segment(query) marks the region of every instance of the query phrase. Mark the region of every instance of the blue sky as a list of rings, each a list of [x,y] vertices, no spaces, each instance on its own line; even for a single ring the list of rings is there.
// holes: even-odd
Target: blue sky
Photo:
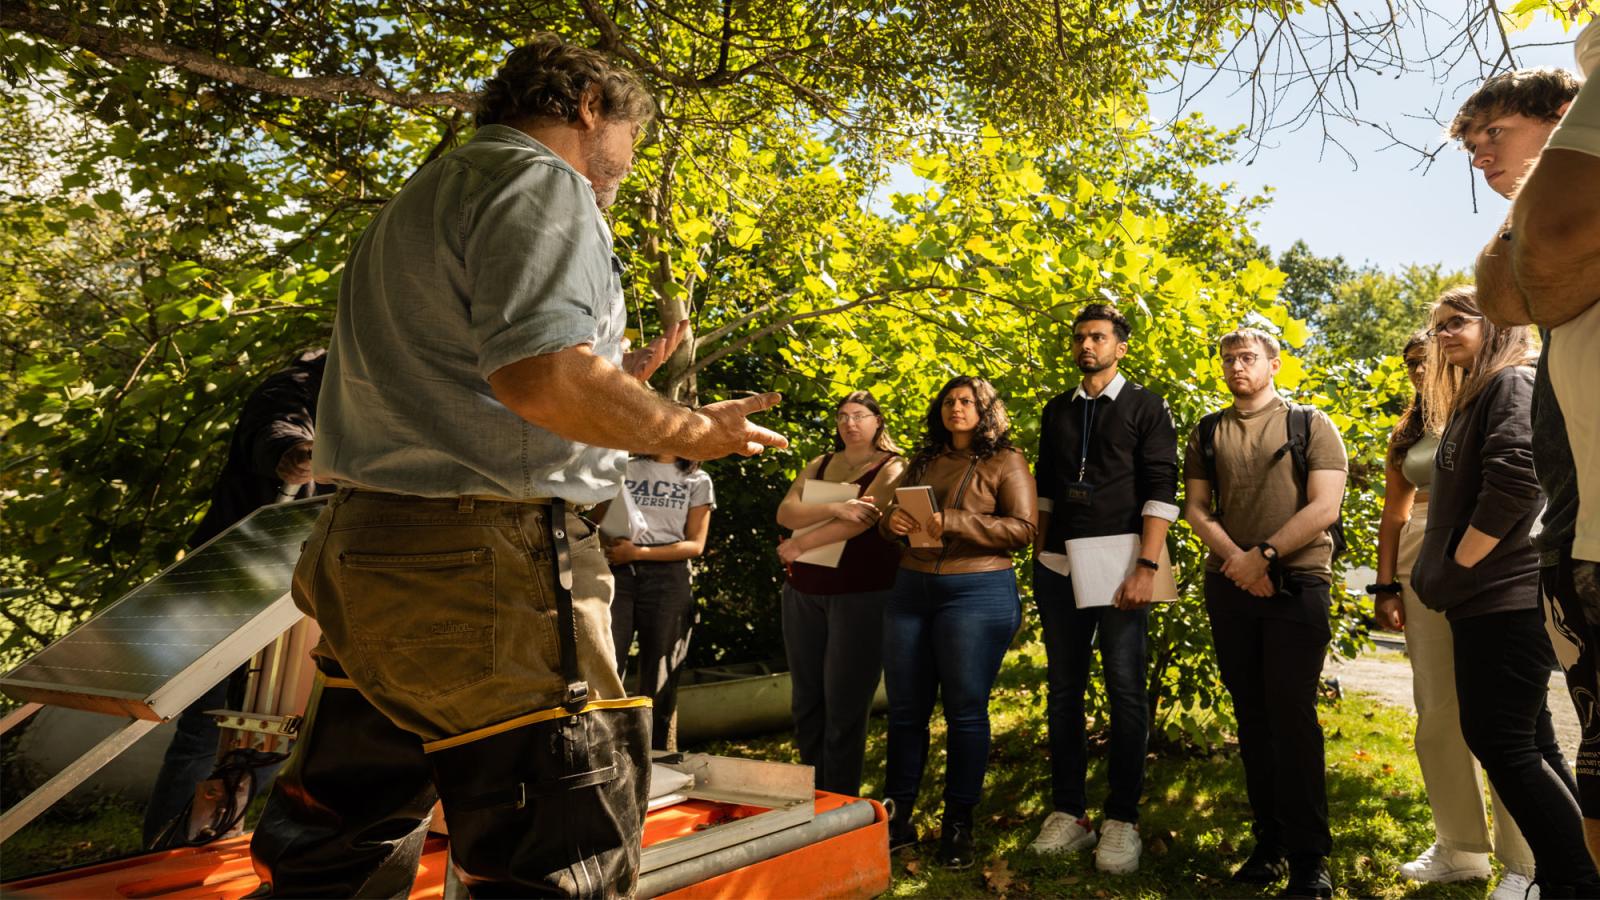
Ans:
[[[1482,185],[1461,151],[1447,148],[1427,172],[1417,166],[1418,153],[1402,148],[1383,149],[1391,141],[1375,127],[1335,121],[1328,129],[1355,156],[1355,161],[1335,147],[1322,147],[1323,131],[1315,122],[1295,133],[1286,129],[1269,133],[1252,163],[1236,162],[1206,170],[1209,181],[1237,183],[1249,192],[1275,187],[1273,204],[1255,217],[1257,237],[1278,253],[1300,238],[1321,255],[1341,255],[1354,264],[1368,262],[1389,270],[1411,263],[1443,263],[1452,268],[1466,267],[1505,214],[1507,202]],[[1417,146],[1436,147],[1444,129],[1428,113],[1435,108],[1447,117],[1478,83],[1476,63],[1464,64],[1442,84],[1425,72],[1385,77],[1363,72],[1356,80],[1361,118],[1388,124],[1399,137]],[[1249,121],[1249,95],[1225,75],[1186,106],[1215,125],[1232,127]],[[1519,64],[1573,67],[1571,37],[1553,23],[1542,23],[1513,36],[1517,44],[1551,44],[1525,47],[1519,52]],[[1177,98],[1171,93],[1151,95],[1152,110],[1159,116],[1170,116]],[[1422,34],[1414,31],[1403,34],[1410,54],[1420,50]]]

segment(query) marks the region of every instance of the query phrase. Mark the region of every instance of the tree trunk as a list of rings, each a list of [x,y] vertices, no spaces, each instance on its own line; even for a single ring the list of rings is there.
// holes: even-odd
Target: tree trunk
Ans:
[[[660,175],[645,196],[645,219],[651,226],[645,235],[640,248],[660,327],[663,333],[689,318],[691,303],[690,293],[675,282],[671,253],[673,229],[671,206],[673,175],[678,149],[676,141],[663,152]],[[680,346],[664,365],[658,381],[665,396],[671,401],[692,404],[696,402],[695,379],[690,369],[694,361],[694,333],[691,327]]]

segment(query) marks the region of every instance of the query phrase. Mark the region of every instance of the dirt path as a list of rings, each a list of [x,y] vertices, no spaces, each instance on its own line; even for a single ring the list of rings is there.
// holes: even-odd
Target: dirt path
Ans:
[[[1354,659],[1328,663],[1325,669],[1325,676],[1338,678],[1343,690],[1362,692],[1376,697],[1386,703],[1414,714],[1410,665],[1402,651],[1380,648]],[[1558,740],[1569,763],[1575,759],[1581,732],[1562,675],[1558,672],[1551,675],[1549,704]]]

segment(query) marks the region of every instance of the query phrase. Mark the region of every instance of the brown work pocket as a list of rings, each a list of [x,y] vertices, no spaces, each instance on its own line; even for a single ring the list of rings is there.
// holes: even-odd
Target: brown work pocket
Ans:
[[[421,698],[437,698],[484,680],[494,674],[497,618],[494,558],[491,548],[482,547],[459,551],[417,554],[341,553],[339,557],[342,603],[360,681]]]

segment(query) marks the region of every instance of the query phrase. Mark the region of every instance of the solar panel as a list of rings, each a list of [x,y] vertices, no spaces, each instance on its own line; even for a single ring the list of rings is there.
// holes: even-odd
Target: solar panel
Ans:
[[[0,678],[0,689],[15,699],[157,720],[173,716],[302,617],[289,598],[291,576],[303,545],[328,498],[320,498],[262,507]]]

